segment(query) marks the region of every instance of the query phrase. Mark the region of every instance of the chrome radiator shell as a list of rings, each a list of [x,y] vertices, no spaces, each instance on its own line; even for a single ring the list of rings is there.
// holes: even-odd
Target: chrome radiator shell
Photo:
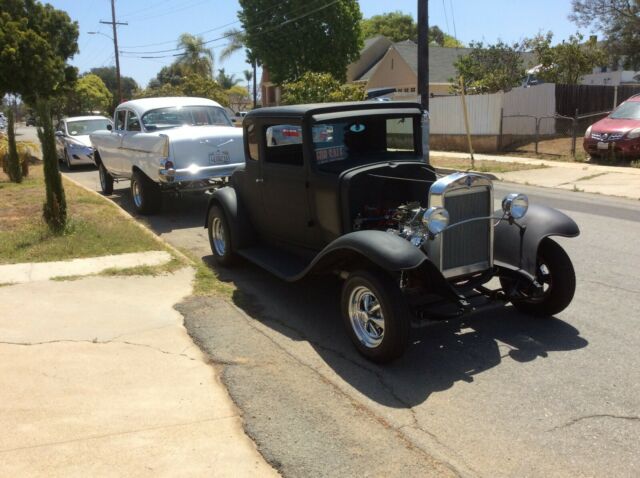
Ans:
[[[493,212],[493,188],[491,180],[479,174],[471,173],[454,173],[438,180],[431,187],[429,193],[429,207],[440,206],[448,210],[450,216],[450,228],[426,241],[423,246],[426,253],[446,278],[453,278],[485,270],[493,266],[493,226],[491,217]],[[457,227],[451,226],[462,221],[466,222]],[[470,220],[476,217],[481,218],[476,221]]]

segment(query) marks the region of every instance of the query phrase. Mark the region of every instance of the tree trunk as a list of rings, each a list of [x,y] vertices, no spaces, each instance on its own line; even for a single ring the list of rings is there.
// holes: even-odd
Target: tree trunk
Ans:
[[[8,113],[8,155],[7,162],[8,160],[7,169],[8,175],[11,181],[17,183],[21,183],[23,179],[22,170],[19,157],[17,150],[17,146],[15,136],[15,118],[13,109],[9,108]]]

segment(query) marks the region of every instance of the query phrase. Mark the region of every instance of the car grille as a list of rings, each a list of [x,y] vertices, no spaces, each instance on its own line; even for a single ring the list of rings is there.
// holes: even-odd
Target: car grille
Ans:
[[[612,134],[604,133],[592,133],[591,136],[592,139],[603,142],[613,142],[621,140],[624,136],[624,133],[610,133]]]
[[[439,179],[431,187],[429,193],[429,207],[444,207],[449,213],[449,227],[442,233],[437,235],[426,242],[424,250],[446,278],[454,278],[485,270],[493,266],[493,226],[492,222],[493,198],[493,189],[490,179],[475,173],[455,173]]]
[[[472,221],[453,228],[443,233],[442,256],[442,270],[456,269],[465,266],[483,263],[489,264],[490,258],[490,230],[491,226],[490,219]],[[485,187],[462,194],[459,193],[451,196],[445,195],[444,206],[450,214],[450,225],[477,217],[486,217],[491,215],[490,193]]]

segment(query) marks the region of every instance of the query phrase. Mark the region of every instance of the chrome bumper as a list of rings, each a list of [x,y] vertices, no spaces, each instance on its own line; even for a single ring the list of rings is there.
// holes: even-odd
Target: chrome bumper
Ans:
[[[212,166],[199,166],[193,165],[187,168],[177,169],[172,168],[166,169],[165,168],[159,169],[159,176],[161,181],[168,184],[182,182],[200,181],[215,178],[221,178],[229,176],[239,167],[244,163],[227,164]]]

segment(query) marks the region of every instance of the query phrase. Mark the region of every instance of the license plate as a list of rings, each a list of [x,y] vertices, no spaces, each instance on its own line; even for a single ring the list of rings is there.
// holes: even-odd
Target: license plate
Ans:
[[[214,165],[227,164],[231,161],[230,160],[228,152],[216,152],[214,153],[210,153],[209,156],[209,162]]]
[[[597,149],[604,150],[608,150],[609,148],[609,144],[605,142],[598,142],[597,145]]]

